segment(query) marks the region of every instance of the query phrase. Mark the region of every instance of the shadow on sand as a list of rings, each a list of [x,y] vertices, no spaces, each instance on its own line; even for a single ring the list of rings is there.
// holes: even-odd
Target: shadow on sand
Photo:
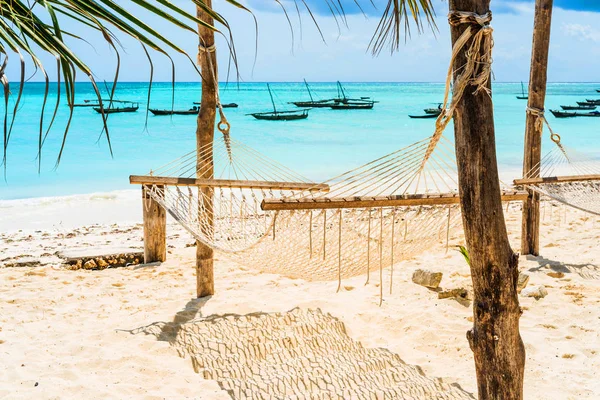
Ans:
[[[201,310],[204,305],[213,297],[211,296],[207,296],[202,298],[194,298],[187,302],[182,310],[176,313],[171,322],[155,322],[148,325],[129,330],[121,329],[117,331],[126,332],[134,335],[142,333],[154,336],[160,341],[166,341],[173,345],[178,335],[182,326],[192,320],[199,317],[203,317]]]
[[[543,271],[549,269],[553,272],[561,272],[565,274],[574,273],[585,279],[600,279],[600,266],[589,263],[579,264],[571,264],[560,261],[548,259],[541,256],[536,257],[534,256],[527,256],[527,260],[538,262],[539,267],[534,267],[529,269],[530,272],[545,272]]]

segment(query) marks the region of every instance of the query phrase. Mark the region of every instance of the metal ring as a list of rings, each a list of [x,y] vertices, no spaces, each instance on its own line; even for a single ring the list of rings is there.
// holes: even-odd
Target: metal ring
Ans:
[[[560,135],[556,133],[552,133],[551,136],[551,140],[556,143],[560,143],[561,139]]]
[[[230,129],[230,125],[228,121],[222,121],[224,120],[220,121],[219,122],[217,126],[218,128],[221,132],[228,132]]]

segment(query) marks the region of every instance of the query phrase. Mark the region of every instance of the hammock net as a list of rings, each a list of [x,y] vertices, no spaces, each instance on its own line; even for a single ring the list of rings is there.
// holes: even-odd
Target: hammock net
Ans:
[[[382,279],[382,270],[398,262],[412,257],[436,244],[444,242],[461,221],[458,203],[456,164],[452,144],[442,137],[425,139],[320,184],[314,183],[228,136],[224,136],[214,143],[151,172],[151,176],[178,178],[176,184],[145,184],[144,189],[199,241],[244,264],[266,272],[310,280],[336,280],[363,274],[378,270]],[[214,178],[211,182],[211,190],[199,187],[193,178],[206,175],[206,167],[198,166],[197,160],[212,153],[214,162]],[[411,200],[422,205],[388,205],[390,200]],[[427,205],[427,199],[447,198],[448,204]],[[294,206],[298,209],[264,209],[269,206],[276,208]]]
[[[551,131],[553,140],[556,146],[541,159],[540,163],[533,168],[525,175],[523,180],[516,180],[515,182],[523,181],[524,186],[542,195],[577,209],[600,216],[600,167],[599,160],[566,147],[560,142],[560,137]]]

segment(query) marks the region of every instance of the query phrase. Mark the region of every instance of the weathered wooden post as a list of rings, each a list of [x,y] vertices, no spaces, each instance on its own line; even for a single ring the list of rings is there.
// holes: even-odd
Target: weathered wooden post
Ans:
[[[526,125],[523,170],[523,176],[531,178],[539,177],[539,165],[541,161],[541,149],[543,126],[543,120],[540,112],[544,110],[546,90],[548,58],[551,28],[551,23],[553,0],[536,0],[532,50],[529,89],[528,108],[526,119]],[[540,203],[540,195],[530,189],[528,198],[523,204],[521,250],[522,254],[539,255]],[[536,174],[531,174],[532,168]]]
[[[478,398],[484,400],[510,399],[523,400],[523,385],[525,358],[525,349],[519,333],[519,320],[521,313],[517,293],[518,257],[511,249],[502,208],[496,152],[493,107],[489,77],[491,65],[491,26],[490,0],[449,0],[453,58],[454,90],[452,102],[457,105],[453,115],[461,210],[473,285],[473,327],[466,335],[474,355],[478,388]],[[462,91],[462,98],[455,96]],[[489,93],[480,86],[484,84]]]
[[[197,179],[214,179],[214,164],[212,148],[216,117],[218,74],[216,53],[214,37],[214,31],[209,28],[198,25],[199,41],[198,61],[202,74],[202,92],[200,110],[198,115],[196,136],[197,142]],[[201,242],[197,241],[196,263],[197,293],[197,298],[214,295],[213,249]],[[199,187],[199,202],[203,202],[203,206],[199,212],[199,217],[208,220],[202,225],[209,238],[213,233],[213,201],[214,191],[212,187]],[[197,6],[197,18],[213,26],[214,22],[212,17],[204,11],[201,7]],[[204,0],[206,7],[212,7],[212,0]],[[206,149],[210,143],[210,151],[200,151]]]
[[[166,260],[166,210],[149,195],[147,186],[142,184],[143,219],[144,243],[144,263],[149,263],[158,261],[162,262]],[[164,186],[157,186],[157,190],[164,190]]]

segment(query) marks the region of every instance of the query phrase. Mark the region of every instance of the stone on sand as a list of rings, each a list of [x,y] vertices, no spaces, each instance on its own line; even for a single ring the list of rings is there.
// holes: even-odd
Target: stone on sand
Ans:
[[[412,281],[417,284],[430,288],[434,289],[438,288],[440,283],[442,279],[443,274],[440,272],[435,272],[427,270],[422,269],[418,269],[414,271],[412,277]]]
[[[546,296],[548,293],[545,287],[546,286],[541,285],[539,286],[535,286],[526,288],[521,291],[521,295],[524,297],[532,297],[538,300]]]
[[[438,299],[455,298],[467,299],[468,297],[468,292],[466,289],[462,288],[456,288],[454,289],[443,290],[439,292],[438,293]]]
[[[83,268],[89,270],[97,268],[97,266],[96,262],[92,259],[84,263]]]

